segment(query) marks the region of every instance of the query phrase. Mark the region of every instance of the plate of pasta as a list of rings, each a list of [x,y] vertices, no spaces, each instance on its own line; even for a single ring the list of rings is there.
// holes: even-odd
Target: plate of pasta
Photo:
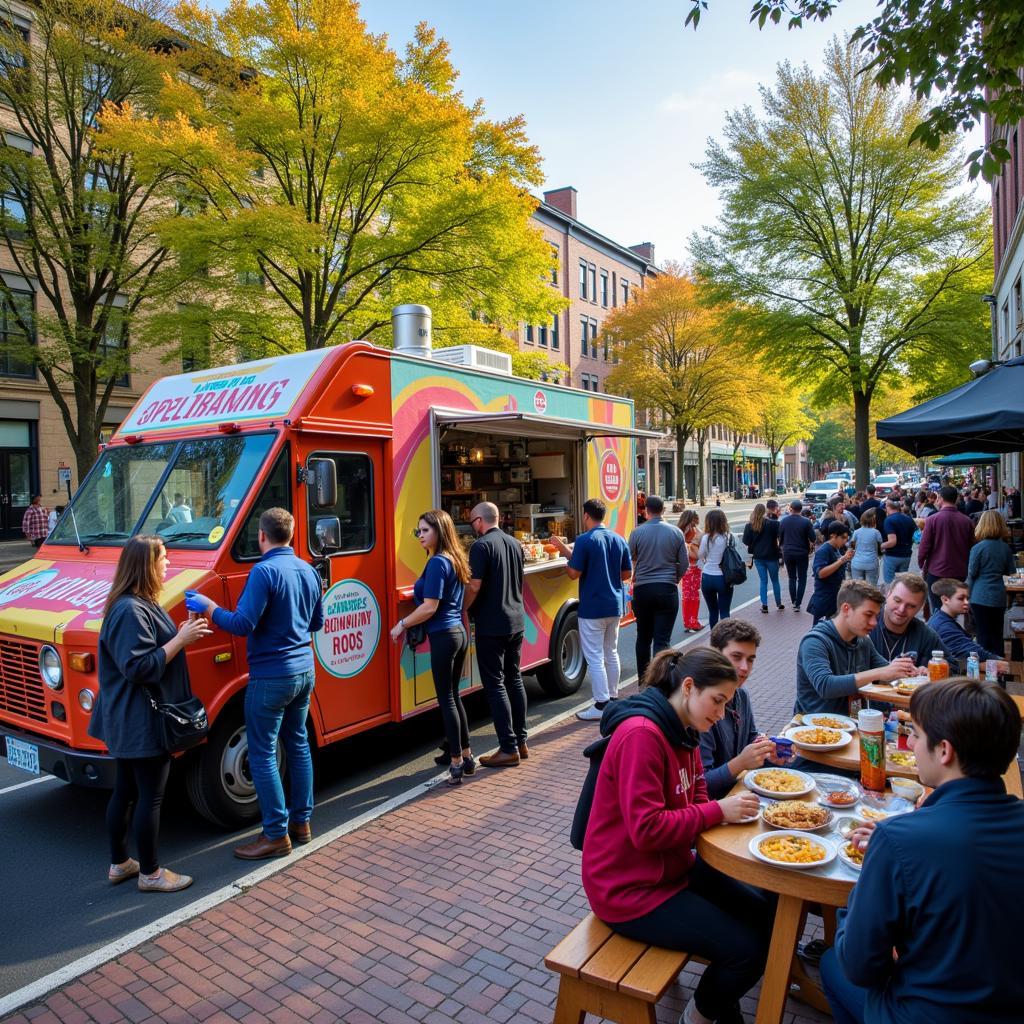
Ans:
[[[826,751],[838,749],[846,746],[853,741],[853,735],[849,732],[817,726],[795,727],[786,730],[784,736],[792,741],[797,747],[819,751]]]
[[[748,788],[759,795],[777,799],[802,796],[813,791],[815,787],[815,781],[806,773],[786,768],[764,768],[746,772],[743,782]]]
[[[805,725],[824,729],[851,732],[858,731],[857,722],[846,716],[821,713],[810,713],[802,716]]]
[[[819,867],[829,864],[836,856],[836,850],[832,843],[822,838],[807,833],[790,830],[770,833],[762,833],[752,838],[748,846],[750,853],[758,860],[779,867],[799,869],[807,869]]]

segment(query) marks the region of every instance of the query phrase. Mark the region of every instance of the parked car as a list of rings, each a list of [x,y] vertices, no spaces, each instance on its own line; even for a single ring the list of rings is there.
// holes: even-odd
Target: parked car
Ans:
[[[827,479],[811,483],[805,490],[804,501],[811,503],[826,503],[834,495],[841,492],[844,483],[840,480],[831,480]]]
[[[901,479],[900,475],[896,473],[890,474],[883,474],[876,476],[874,483],[876,491],[875,498],[883,498],[889,495],[897,485],[901,484]]]

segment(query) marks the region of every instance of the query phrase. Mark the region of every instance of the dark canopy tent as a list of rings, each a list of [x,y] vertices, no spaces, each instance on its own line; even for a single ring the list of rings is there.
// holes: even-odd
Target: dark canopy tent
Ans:
[[[993,454],[985,454],[974,452],[944,456],[933,460],[935,465],[948,466],[975,466],[999,464],[1000,456]]]
[[[982,449],[990,453],[1009,453],[1024,450],[1024,357],[1017,357],[946,393],[876,424],[877,438],[918,456],[972,452]]]

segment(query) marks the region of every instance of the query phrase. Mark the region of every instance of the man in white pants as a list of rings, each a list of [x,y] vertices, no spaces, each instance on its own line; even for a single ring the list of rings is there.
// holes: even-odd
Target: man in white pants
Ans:
[[[553,540],[569,563],[566,571],[570,579],[579,580],[578,622],[582,647],[589,668],[594,704],[576,715],[582,721],[600,721],[607,702],[617,696],[620,668],[617,646],[620,622],[625,606],[625,584],[632,576],[632,564],[628,547],[622,537],[603,526],[606,507],[601,499],[590,498],[583,504],[583,522],[585,529],[572,546]]]

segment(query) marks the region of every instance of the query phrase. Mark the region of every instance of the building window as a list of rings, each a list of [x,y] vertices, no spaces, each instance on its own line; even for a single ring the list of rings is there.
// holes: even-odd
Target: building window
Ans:
[[[558,245],[554,243],[548,243],[551,247],[554,260],[551,270],[550,284],[557,286],[558,284],[558,269],[560,257],[560,250]]]
[[[609,274],[605,271],[601,271],[600,294],[600,300],[602,307],[608,308],[609,292]]]
[[[592,302],[597,302],[597,288],[596,267],[592,264],[588,267],[589,273],[589,297]]]
[[[597,338],[598,324],[596,320],[592,318],[589,320],[590,330],[589,334],[590,340],[590,356],[594,359],[598,359],[598,351]]]
[[[525,344],[534,344],[533,326],[528,324],[525,328]]]
[[[629,282],[624,279],[621,283],[622,304],[627,306],[629,299]]]
[[[116,387],[129,387],[129,380],[127,356],[128,338],[128,324],[122,312],[116,308],[111,308],[104,332],[97,345],[98,365],[108,359],[112,361],[115,369],[123,369],[122,373],[115,375],[113,380]],[[104,383],[111,378],[100,378]]]
[[[1002,342],[1008,345],[1011,339],[1009,303],[1008,301],[1003,304],[1002,311]]]
[[[542,324],[538,330],[538,344],[543,347],[548,347],[548,328]]]
[[[589,354],[588,337],[589,318],[585,317],[580,317],[581,335],[581,355],[586,358]]]
[[[609,343],[608,336],[603,334],[602,337],[602,357],[606,363],[609,359]]]
[[[581,373],[581,388],[586,391],[599,392],[599,378],[595,375],[587,373]]]
[[[588,270],[586,262],[580,260],[579,269],[579,299],[587,299],[587,282]]]
[[[27,354],[26,347],[35,344],[34,305],[33,292],[12,291],[0,301],[0,313],[2,317],[0,324],[0,375],[16,377],[36,378],[34,361]]]
[[[4,70],[20,68],[26,68],[28,64],[27,54],[18,44],[16,37],[21,36],[21,44],[27,47],[29,40],[29,29],[13,23],[7,19],[0,19],[0,67]],[[9,48],[4,45],[3,36],[10,35],[13,46]]]
[[[1022,286],[1021,279],[1019,276],[1014,284],[1013,293],[1014,299],[1015,319],[1014,328],[1016,333],[1020,331],[1024,317],[1022,314]]]
[[[589,375],[584,372],[581,376],[581,388],[584,390],[589,390]]]
[[[3,218],[4,233],[7,237],[15,239],[24,238],[25,234],[26,215],[24,206],[19,198],[12,193],[8,192],[0,196],[0,214]]]
[[[559,324],[560,318],[558,314],[553,317],[551,332],[551,350],[559,350],[560,346],[559,337]]]

